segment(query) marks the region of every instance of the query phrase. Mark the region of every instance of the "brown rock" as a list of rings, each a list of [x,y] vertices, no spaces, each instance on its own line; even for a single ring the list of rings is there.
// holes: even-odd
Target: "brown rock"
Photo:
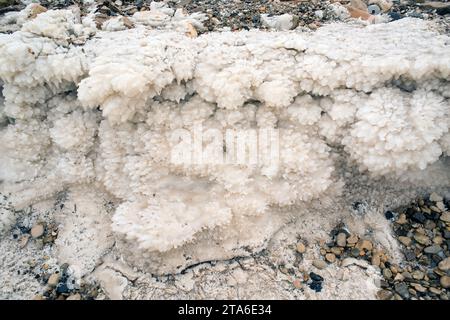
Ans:
[[[440,283],[442,287],[447,289],[450,288],[450,277],[446,275],[445,275],[440,278]]]
[[[333,263],[336,261],[336,256],[332,253],[327,253],[325,257],[328,262]]]
[[[357,243],[359,239],[358,236],[354,235],[350,235],[352,236],[348,237],[347,242],[347,246],[352,246]]]
[[[313,261],[313,266],[314,266],[319,269],[325,269],[327,267],[327,263],[323,260],[318,259]]]
[[[360,240],[359,240],[355,247],[359,249],[361,252],[362,250],[371,251],[373,247],[373,246],[371,241],[363,239],[362,239]]]
[[[297,289],[301,289],[302,287],[301,281],[299,279],[295,279],[293,282],[294,287]],[[68,298],[67,300],[69,300]],[[80,300],[79,298],[78,300]]]
[[[411,238],[403,236],[399,236],[398,239],[404,246],[408,247],[411,243],[412,242]]]
[[[47,282],[48,285],[52,287],[56,287],[58,284],[60,279],[60,275],[59,273],[55,273],[53,274],[49,277],[49,278]]]
[[[383,275],[385,279],[389,279],[392,278],[392,273],[390,269],[386,268],[384,269],[383,270]]]
[[[440,217],[440,221],[441,220],[445,222],[450,222],[450,211],[448,212],[443,213]]]
[[[378,291],[377,295],[378,299],[383,300],[388,300],[392,299],[393,295],[393,293],[387,290],[382,290]]]
[[[342,249],[338,247],[333,247],[330,249],[331,253],[332,253],[336,255],[341,255],[342,251]]]
[[[419,243],[423,245],[429,245],[431,243],[429,238],[426,235],[416,232],[414,236],[414,239]]]
[[[379,255],[373,255],[371,259],[371,264],[378,267],[379,265],[380,267],[381,260]]]
[[[297,251],[297,252],[302,254],[306,252],[306,247],[303,243],[299,242],[301,243],[298,243],[296,247]]]
[[[344,7],[346,7],[351,17],[356,19],[360,18],[363,20],[369,21],[373,21],[374,17],[366,11],[355,8],[349,5],[348,5]]]
[[[447,258],[438,263],[438,268],[443,271],[449,271],[450,269],[450,257],[447,257]]]
[[[37,224],[33,226],[30,233],[31,233],[31,236],[36,239],[37,238],[41,237],[44,233],[45,228],[44,227],[42,224]]]
[[[337,245],[341,247],[345,247],[347,242],[347,237],[345,233],[339,233],[336,237],[336,241]]]
[[[403,213],[399,215],[399,217],[396,222],[397,223],[403,225],[401,224],[406,224],[407,222],[406,215]]]

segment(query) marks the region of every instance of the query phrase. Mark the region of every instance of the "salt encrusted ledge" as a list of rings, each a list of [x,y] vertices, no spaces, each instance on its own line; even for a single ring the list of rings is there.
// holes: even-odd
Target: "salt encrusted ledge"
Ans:
[[[423,185],[450,186],[449,169],[446,159],[450,152],[450,38],[433,31],[433,25],[418,19],[403,19],[391,23],[366,26],[335,24],[326,26],[313,33],[253,31],[210,33],[195,37],[191,27],[201,23],[191,16],[180,16],[155,27],[145,15],[133,18],[134,28],[128,29],[119,19],[110,22],[103,31],[96,29],[91,16],[81,20],[70,10],[51,10],[23,23],[19,32],[0,35],[0,76],[4,94],[0,101],[0,174],[2,192],[10,194],[15,206],[19,208],[53,196],[59,191],[86,186],[107,192],[118,207],[109,219],[116,245],[125,259],[135,266],[156,273],[176,272],[187,266],[203,261],[229,258],[262,249],[273,234],[297,213],[296,207],[323,197],[333,198],[353,192],[343,183],[355,166],[370,179],[398,179],[409,186]],[[266,163],[215,163],[177,164],[170,160],[176,142],[171,134],[177,130],[193,132],[200,126],[203,130],[214,129],[224,133],[228,130],[272,129],[279,138],[279,167]],[[14,213],[4,211],[0,220],[0,232],[5,233],[15,221]]]

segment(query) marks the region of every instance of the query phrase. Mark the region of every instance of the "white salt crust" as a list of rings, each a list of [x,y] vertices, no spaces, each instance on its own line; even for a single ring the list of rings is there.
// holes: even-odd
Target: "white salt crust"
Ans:
[[[153,6],[152,11],[133,16],[134,29],[124,29],[120,21],[111,21],[98,31],[90,15],[80,22],[71,10],[50,10],[22,24],[20,31],[0,35],[0,76],[4,94],[0,102],[0,176],[2,192],[10,193],[13,202],[18,208],[52,196],[58,191],[88,184],[110,193],[118,205],[111,219],[111,229],[126,260],[138,266],[158,273],[173,272],[199,261],[228,258],[261,249],[292,213],[289,208],[321,198],[341,195],[344,187],[341,173],[354,165],[370,179],[387,178],[402,179],[411,184],[449,185],[448,175],[427,183],[427,170],[441,165],[448,169],[448,162],[440,162],[450,151],[450,110],[449,98],[450,54],[449,37],[435,32],[431,24],[421,20],[408,18],[390,23],[363,27],[340,24],[327,25],[314,33],[253,31],[210,33],[192,38],[191,27],[200,29],[203,15],[190,16]],[[169,135],[174,129],[192,129],[201,124],[204,129],[278,129],[280,138],[280,166],[277,172],[267,165],[205,164],[186,166],[170,163],[170,152],[174,144]],[[2,214],[0,230],[5,233],[14,220]],[[187,260],[185,252],[193,253]]]

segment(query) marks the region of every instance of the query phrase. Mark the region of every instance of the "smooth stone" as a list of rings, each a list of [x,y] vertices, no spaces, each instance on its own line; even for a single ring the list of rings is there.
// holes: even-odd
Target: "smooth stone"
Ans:
[[[387,290],[383,290],[385,289],[378,291],[377,296],[380,300],[388,300],[392,299],[393,295],[393,293]]]
[[[327,253],[325,256],[326,260],[331,263],[334,263],[336,260],[336,256],[332,253]]]
[[[394,285],[395,290],[401,297],[405,299],[409,299],[410,297],[410,293],[409,293],[407,284],[403,283],[399,283]]]
[[[401,237],[398,237],[398,239],[401,243],[407,247],[411,244],[412,241],[411,238],[403,236],[399,236]]]
[[[433,246],[426,247],[424,250],[425,253],[432,254],[436,254],[443,250],[442,249],[439,245],[431,245]]]
[[[327,267],[327,263],[323,260],[320,260],[318,259],[313,261],[313,266],[314,266],[319,269],[322,270],[320,269],[325,269]]]
[[[450,212],[446,212],[444,213],[440,216],[440,220],[441,220],[445,222],[450,222]]]
[[[413,283],[410,285],[414,287],[414,288],[417,292],[421,292],[422,293],[427,291],[427,288],[426,288],[421,285],[417,283]]]
[[[435,202],[443,201],[443,197],[434,192],[430,195],[429,200]]]
[[[36,239],[37,238],[41,237],[44,233],[45,228],[44,227],[42,224],[37,224],[33,226],[30,233],[31,233],[31,236]]]
[[[421,280],[423,279],[425,275],[422,271],[418,270],[417,270],[412,273],[412,277],[417,280]]]
[[[336,237],[336,241],[337,245],[341,247],[345,247],[347,242],[347,239],[346,234],[341,232],[342,233],[339,233]]]
[[[301,253],[302,254],[306,252],[306,246],[302,243],[298,243],[296,248],[298,253]]]
[[[56,287],[58,284],[60,279],[60,275],[59,273],[55,273],[53,274],[49,277],[49,278],[47,282],[48,285],[52,287]]]
[[[406,224],[407,222],[406,215],[403,213],[399,215],[399,217],[396,222],[398,224]]]
[[[313,272],[310,272],[309,275],[312,280],[318,282],[322,282],[324,280],[323,277]]]
[[[450,288],[450,277],[446,275],[445,275],[440,278],[440,283],[442,287],[446,289]]]
[[[354,235],[351,235],[351,236],[347,238],[347,246],[349,245],[353,245],[357,243],[359,239],[358,236]]]
[[[359,249],[360,251],[365,250],[369,251],[372,250],[373,246],[372,242],[368,240],[364,240],[363,239],[359,240],[355,247]]]
[[[392,278],[392,273],[390,269],[386,268],[384,269],[383,270],[383,274],[384,278],[388,279]]]
[[[430,242],[429,238],[427,236],[416,232],[414,236],[414,239],[419,243],[423,245],[428,245]]]
[[[449,271],[450,269],[450,257],[447,257],[447,258],[443,260],[438,264],[438,268],[443,271]]]

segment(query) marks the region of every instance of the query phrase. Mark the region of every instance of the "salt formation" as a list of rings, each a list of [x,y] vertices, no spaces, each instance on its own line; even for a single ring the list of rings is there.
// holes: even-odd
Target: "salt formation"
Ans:
[[[62,190],[86,184],[108,192],[118,206],[111,218],[111,228],[116,238],[116,245],[131,264],[156,273],[175,272],[200,261],[229,258],[263,248],[266,242],[295,212],[294,206],[324,196],[339,196],[342,164],[335,159],[343,156],[347,167],[356,166],[370,177],[405,178],[439,163],[450,150],[449,78],[450,74],[450,37],[436,33],[424,20],[408,19],[365,27],[336,24],[323,27],[314,33],[253,31],[210,33],[196,37],[191,28],[201,28],[202,15],[189,16],[155,4],[151,11],[136,13],[132,18],[133,28],[125,27],[120,17],[105,23],[99,31],[89,15],[80,21],[71,10],[49,10],[24,23],[18,32],[0,35],[0,75],[4,100],[0,109],[1,120],[0,173],[3,192],[9,193],[17,208],[51,196]],[[225,133],[227,129],[239,130],[268,129],[278,132],[279,162],[235,163],[174,163],[170,158],[179,141],[172,134],[178,130],[193,133],[200,125],[202,132],[212,129]],[[2,216],[0,228],[3,234],[11,219]],[[201,144],[206,151],[215,141],[205,140]],[[222,156],[234,151],[223,147]]]

